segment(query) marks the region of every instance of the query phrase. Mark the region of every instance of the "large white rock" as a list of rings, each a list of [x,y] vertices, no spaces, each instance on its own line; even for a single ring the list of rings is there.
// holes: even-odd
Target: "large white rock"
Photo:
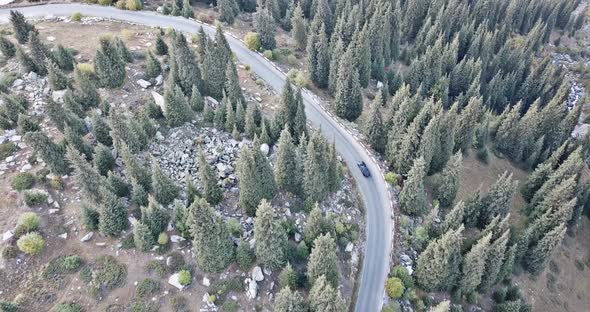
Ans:
[[[261,267],[257,266],[255,267],[254,267],[251,273],[251,275],[252,279],[258,282],[262,281],[264,280],[264,276]]]
[[[260,150],[263,154],[263,155],[267,156],[270,150],[270,146],[269,148],[268,144],[265,143],[261,144],[260,149]]]
[[[247,279],[246,281],[248,284],[247,295],[249,299],[254,299],[257,297],[257,293],[258,289],[257,283],[255,280]]]
[[[204,286],[209,287],[210,285],[210,281],[205,275],[202,280],[203,287]]]
[[[141,87],[145,89],[151,86],[151,83],[150,82],[143,79],[140,79],[135,82]]]
[[[154,91],[151,92],[151,93],[154,100],[157,105],[161,108],[164,113],[165,111],[165,100],[163,96],[158,93]]]
[[[175,243],[179,243],[180,242],[185,241],[185,238],[178,235],[171,235],[170,238],[171,242]]]
[[[86,242],[92,239],[92,238],[94,234],[94,232],[89,232],[89,233],[85,235],[85,236],[81,238],[81,242]]]
[[[65,94],[66,90],[59,90],[57,91],[53,91],[52,96],[53,101],[58,102],[62,102]]]
[[[3,242],[5,242],[9,240],[13,237],[14,237],[14,233],[13,232],[9,230],[10,231],[6,231],[3,235],[2,238]]]
[[[179,273],[175,273],[169,277],[168,282],[171,285],[175,287],[180,290],[182,290],[186,287],[179,283]]]

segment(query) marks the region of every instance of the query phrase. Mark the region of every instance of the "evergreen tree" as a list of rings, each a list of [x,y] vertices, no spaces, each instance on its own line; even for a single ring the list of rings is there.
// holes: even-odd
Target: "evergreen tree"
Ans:
[[[565,224],[561,224],[561,225],[555,228],[551,231],[546,234],[537,244],[537,245],[528,252],[525,258],[525,265],[527,270],[533,274],[538,274],[544,269],[554,250],[561,242],[565,235],[566,229]]]
[[[133,62],[133,57],[131,53],[124,43],[121,38],[117,37],[116,36],[113,40],[115,47],[121,58],[124,62],[129,63]]]
[[[506,250],[506,252],[503,256],[503,261],[499,272],[496,281],[499,282],[504,280],[512,275],[514,263],[515,263],[516,252],[518,248],[518,244],[513,244],[515,245],[510,246],[510,248]]]
[[[54,53],[54,58],[56,63],[59,67],[61,69],[68,72],[74,70],[75,62],[74,58],[71,52],[60,44],[58,44],[57,48]]]
[[[298,163],[298,158],[296,154],[296,149],[289,131],[287,127],[281,132],[281,133],[278,145],[277,159],[275,167],[275,179],[278,187],[293,194],[301,194],[301,190],[302,176],[299,170],[300,166]]]
[[[161,72],[161,67],[160,63],[157,59],[152,53],[151,51],[148,51],[146,67],[146,75],[151,78],[156,78]]]
[[[298,291],[292,291],[290,287],[285,287],[280,290],[275,299],[274,307],[274,311],[279,312],[303,312],[307,311],[306,304],[304,299]]]
[[[161,55],[160,56],[169,54],[168,53],[168,46],[165,41],[164,41],[161,33],[159,32],[157,33],[156,44],[156,48],[155,50],[157,55]]]
[[[294,126],[295,116],[297,112],[297,103],[293,93],[293,89],[289,80],[288,79],[283,88],[280,99],[279,103],[278,108],[274,117],[273,126],[273,136],[278,137],[283,129],[287,126],[288,131],[293,131]]]
[[[107,176],[107,173],[113,169],[115,165],[115,160],[110,149],[104,145],[99,143],[95,149],[95,153],[93,159],[94,165],[99,174],[103,176]]]
[[[539,165],[529,176],[527,180],[523,185],[521,189],[521,193],[526,201],[530,201],[534,195],[541,187],[546,181],[554,169],[550,162],[546,162]]]
[[[146,225],[147,225],[152,234],[152,238],[156,239],[160,233],[165,232],[169,221],[170,217],[167,211],[161,207],[154,197],[150,195],[148,198],[148,203],[147,207],[143,206],[141,208],[141,222]]]
[[[454,207],[451,211],[449,211],[445,217],[443,225],[443,232],[447,232],[449,230],[455,230],[459,228],[463,223],[464,216],[465,212],[465,205],[463,201],[459,201]]]
[[[322,214],[322,212],[317,202],[314,207],[309,214],[308,220],[304,229],[304,238],[306,242],[311,245],[319,235],[323,234],[327,234],[331,232],[331,228],[330,225],[326,219]]]
[[[270,203],[263,199],[258,207],[256,211],[256,217],[254,223],[254,237],[256,240],[256,247],[255,252],[257,260],[266,267],[272,270],[282,267],[286,260],[285,249],[287,245],[287,235],[278,218],[277,218]]]
[[[496,148],[507,155],[512,159],[518,161],[521,157],[522,151],[520,148],[519,140],[521,139],[521,130],[519,126],[519,119],[522,108],[522,102],[519,103],[509,110],[507,106],[505,110],[504,117],[502,117],[501,123],[496,133],[495,142]]]
[[[235,124],[235,129],[238,133],[238,135],[245,130],[245,109],[243,104],[242,103],[238,103],[236,107],[236,111],[235,118],[236,119]]]
[[[96,114],[92,114],[92,119],[91,119],[93,135],[96,140],[100,143],[106,146],[112,146],[112,139],[109,133],[110,129],[109,125],[105,122],[104,118],[99,115],[100,114],[94,113]]]
[[[307,127],[307,119],[305,111],[305,107],[302,98],[301,89],[298,89],[295,97],[297,104],[297,109],[295,115],[295,119],[293,123],[292,136],[298,143],[300,138],[303,134],[307,135],[308,132]]]
[[[133,235],[135,246],[140,250],[144,252],[149,252],[152,246],[156,243],[152,233],[147,225],[139,221],[134,227],[133,231]]]
[[[325,142],[318,131],[315,131],[307,145],[306,154],[304,165],[303,188],[304,191],[305,203],[306,208],[309,209],[317,202],[321,202],[329,191],[330,186],[326,182],[328,176],[326,175],[328,167],[326,156],[326,151]]]
[[[47,59],[46,67],[48,72],[48,79],[51,86],[53,90],[62,90],[67,88],[71,85],[67,77],[51,59]]]
[[[27,22],[23,14],[15,10],[11,10],[9,19],[12,25],[13,30],[15,35],[15,37],[20,44],[25,44],[29,39],[30,31],[34,30],[34,26]]]
[[[325,276],[319,276],[313,285],[308,298],[310,303],[311,311],[320,312],[342,312],[346,311],[345,302],[337,288],[333,287],[329,281],[327,280]]]
[[[105,187],[102,187],[100,195],[102,199],[99,211],[100,215],[99,224],[99,229],[102,234],[112,236],[118,236],[121,232],[127,228],[127,215],[128,217],[127,209],[121,200],[113,193]]]
[[[181,89],[178,85],[168,85],[165,92],[164,96],[166,108],[165,110],[165,114],[168,125],[172,127],[180,126],[186,122],[188,122],[192,119],[191,109],[188,102]]]
[[[49,48],[43,43],[39,37],[39,34],[37,30],[32,30],[29,36],[30,55],[33,62],[35,66],[36,72],[41,75],[45,75],[47,72],[46,63],[49,53]]]
[[[210,204],[214,206],[220,203],[223,199],[223,193],[222,189],[218,186],[217,182],[217,178],[214,170],[209,164],[206,160],[204,155],[201,151],[198,156],[198,160],[199,174],[203,187],[203,198]]]
[[[156,160],[152,158],[152,171],[153,169],[152,178],[152,186],[155,198],[157,202],[165,206],[169,205],[178,196],[179,190],[172,180],[164,173],[162,171]]]
[[[504,172],[490,188],[490,190],[482,200],[482,208],[479,217],[479,223],[480,227],[487,225],[493,218],[499,215],[503,217],[506,216],[510,208],[512,196],[514,191],[517,187],[518,181],[512,181],[512,173]]]
[[[192,88],[195,84],[199,90],[203,90],[204,86],[203,79],[206,75],[201,76],[201,70],[193,52],[188,45],[186,39],[182,33],[178,33],[174,38],[170,60],[169,85],[172,80],[179,86],[184,94],[188,96],[192,92]]]
[[[425,174],[425,167],[423,158],[419,158],[414,163],[413,168],[408,172],[408,177],[404,184],[404,187],[400,193],[399,198],[399,202],[404,213],[412,215],[422,215],[426,210],[425,195],[423,181]]]
[[[456,230],[449,230],[439,238],[431,241],[423,252],[419,256],[415,274],[417,282],[422,288],[428,291],[439,290],[450,288],[455,283],[458,273],[461,254],[460,253],[461,249],[463,226]]]
[[[74,170],[73,173],[74,180],[85,196],[95,202],[100,202],[100,187],[103,181],[103,180],[99,173],[85,158],[81,153],[72,146],[68,146],[67,151],[67,157],[69,162]]]
[[[220,130],[224,130],[225,126],[225,121],[227,114],[227,98],[224,96],[223,100],[221,101],[220,106],[219,104],[215,110],[214,121],[214,126]]]
[[[60,146],[55,143],[43,132],[29,132],[24,135],[24,140],[43,160],[54,174],[61,175],[69,173],[69,165],[65,157],[65,150]]]
[[[200,92],[196,86],[194,85],[192,89],[192,91],[190,101],[190,105],[193,111],[198,112],[203,112],[204,108],[205,105],[204,100]]]
[[[188,223],[190,227],[190,232],[193,238],[193,244],[198,266],[206,272],[220,272],[227,268],[234,258],[234,248],[224,221],[204,199],[194,201],[189,210]]]
[[[450,207],[454,201],[460,185],[460,178],[462,163],[462,156],[461,152],[457,152],[450,160],[446,165],[443,170],[436,178],[437,186],[434,192],[436,197],[439,201],[442,207]]]
[[[18,117],[17,124],[19,133],[24,134],[28,132],[31,132],[40,131],[41,129],[39,125],[38,121],[26,115],[21,113]]]
[[[34,62],[32,58],[25,52],[21,46],[17,46],[16,51],[16,55],[17,59],[23,68],[25,72],[32,72],[30,71],[36,72],[38,71]]]
[[[274,49],[276,46],[275,34],[276,30],[276,26],[274,21],[271,15],[268,10],[263,8],[257,12],[255,19],[255,27],[257,32],[260,36],[261,45],[263,49],[270,50]]]
[[[338,265],[338,259],[336,251],[336,243],[329,233],[324,235],[321,235],[314,240],[314,246],[312,249],[309,260],[307,270],[307,274],[310,285],[314,285],[318,279],[324,276],[326,280],[332,287],[337,288],[339,284],[340,279]]]
[[[260,144],[256,137],[253,143],[253,149],[246,146],[241,151],[237,166],[237,170],[240,183],[240,188],[239,201],[240,205],[248,215],[254,215],[256,209],[262,199],[272,200],[276,192],[276,186],[272,169],[266,157],[260,152],[259,148]]]
[[[291,19],[291,23],[292,27],[291,32],[292,37],[295,42],[297,49],[301,50],[305,49],[307,42],[307,27],[300,1],[293,13],[293,15]]]
[[[324,88],[328,87],[330,59],[330,55],[328,37],[326,33],[325,27],[322,23],[322,27],[320,28],[318,36],[313,36],[313,38],[317,40],[314,42],[315,56],[315,63],[309,68],[311,79],[319,88]]]
[[[14,44],[8,39],[4,36],[0,36],[0,50],[6,59],[9,59],[15,56],[16,53],[16,49]]]
[[[290,263],[287,263],[287,264],[281,271],[279,275],[279,287],[280,289],[287,288],[296,288],[298,278],[297,273],[293,268]]]
[[[148,194],[144,187],[139,183],[137,179],[132,177],[131,180],[131,185],[132,189],[131,194],[131,202],[138,206],[144,206],[148,205]]]
[[[84,110],[99,106],[101,101],[100,96],[93,81],[89,77],[88,75],[77,69],[74,72],[75,88],[74,93],[76,100],[81,105]],[[103,113],[108,114],[108,111]]]
[[[190,18],[194,17],[194,14],[193,9],[191,5],[190,0],[183,0],[182,11],[182,16],[186,18]]]
[[[503,259],[506,252],[507,246],[508,241],[510,236],[510,231],[508,230],[503,232],[503,234],[490,244],[487,254],[485,270],[482,276],[482,280],[480,286],[481,289],[485,290],[489,289],[496,284],[503,263]]]
[[[472,145],[475,128],[481,108],[481,98],[471,98],[468,104],[458,117],[457,122],[457,126],[455,134],[455,152],[460,150],[466,153],[470,149]]]
[[[373,149],[379,153],[384,153],[386,144],[387,137],[386,130],[384,126],[380,109],[383,101],[381,94],[377,94],[371,105],[371,110],[368,116],[365,128],[365,135],[370,145]]]
[[[224,89],[225,93],[229,100],[229,101],[234,109],[237,109],[238,104],[243,105],[246,101],[242,93],[242,90],[239,83],[239,79],[236,67],[233,61],[227,62],[227,67],[225,73],[226,80],[225,82]]]
[[[234,0],[219,0],[217,4],[219,13],[220,14],[219,19],[220,21],[231,25],[234,21],[237,14],[236,9],[237,5]]]
[[[131,181],[136,180],[136,182],[142,186],[145,192],[150,192],[152,189],[152,176],[148,168],[146,168],[143,164],[139,163],[136,157],[132,154],[130,150],[127,146],[123,145],[121,151],[123,162],[125,165],[126,175]]]
[[[341,185],[342,177],[339,160],[336,151],[335,143],[334,142],[327,147],[328,151],[326,152],[328,153],[326,161],[327,161],[327,184],[329,192],[335,192],[339,189]]]
[[[460,281],[460,289],[464,294],[468,294],[476,290],[481,282],[483,273],[484,273],[486,260],[491,238],[491,233],[490,233],[477,241],[477,242],[465,256],[464,258],[462,270],[462,277]]]
[[[125,62],[121,53],[117,47],[116,41],[113,40],[107,37],[100,37],[100,47],[96,54],[94,62],[95,72],[101,85],[108,88],[117,88],[123,85],[126,77]]]
[[[358,72],[356,69],[352,69],[348,66],[341,66],[338,75],[334,102],[336,114],[340,117],[348,120],[353,121],[361,115],[363,103],[362,102],[362,98],[361,89]],[[353,51],[350,47],[342,57],[341,64],[354,64]]]
[[[257,106],[256,104],[252,105],[248,105],[246,112],[245,122],[244,129],[245,135],[251,139],[253,139],[254,138],[258,131],[258,130],[255,118],[256,114]]]

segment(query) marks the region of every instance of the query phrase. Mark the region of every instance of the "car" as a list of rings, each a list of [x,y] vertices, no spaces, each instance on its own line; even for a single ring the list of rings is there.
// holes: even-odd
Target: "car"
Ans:
[[[357,165],[359,168],[364,177],[370,177],[371,175],[371,174],[365,162],[363,161],[359,161],[357,164]]]

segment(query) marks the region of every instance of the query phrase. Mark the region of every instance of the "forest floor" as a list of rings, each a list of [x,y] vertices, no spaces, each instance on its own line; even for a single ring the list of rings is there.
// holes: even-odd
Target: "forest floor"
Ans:
[[[65,301],[74,301],[82,304],[90,311],[125,311],[132,302],[141,301],[158,303],[161,307],[160,311],[172,311],[171,298],[181,294],[188,302],[192,310],[215,311],[220,308],[207,303],[213,287],[221,287],[225,283],[229,293],[222,295],[226,301],[236,301],[243,310],[254,310],[271,311],[274,292],[278,291],[277,272],[265,276],[264,281],[258,283],[258,297],[250,301],[246,297],[244,279],[250,276],[250,271],[240,271],[234,264],[222,274],[205,274],[196,268],[192,249],[187,242],[173,243],[169,251],[145,253],[120,247],[132,228],[119,240],[95,233],[90,241],[81,243],[81,238],[89,232],[83,229],[80,208],[81,196],[70,177],[64,177],[64,190],[48,190],[54,200],[60,204],[57,212],[48,203],[31,209],[23,204],[22,195],[12,190],[11,179],[27,165],[32,151],[28,148],[24,148],[12,155],[10,169],[0,171],[0,207],[0,234],[13,229],[20,215],[27,211],[35,211],[42,219],[42,234],[46,238],[47,248],[41,255],[33,257],[20,255],[15,259],[0,262],[0,300],[12,300],[21,296],[28,311],[48,311],[54,304]],[[139,55],[146,53],[155,43],[157,29],[98,19],[84,18],[80,24],[66,20],[43,21],[36,24],[43,40],[51,45],[61,44],[78,51],[76,62],[88,63],[93,60],[100,36],[108,34],[122,38],[132,53]],[[127,267],[127,274],[121,287],[115,288],[103,300],[97,301],[89,295],[88,286],[83,282],[78,273],[63,275],[56,279],[45,279],[40,276],[52,260],[61,255],[80,255],[86,264],[91,265],[99,255],[111,255]],[[364,240],[364,223],[362,203],[351,176],[344,169],[345,177],[342,189],[325,201],[321,209],[340,209],[338,217],[348,228],[349,223],[357,232],[358,239],[350,250],[345,242],[339,249],[343,296],[349,301],[353,295],[355,279]],[[152,89],[163,94],[163,86],[153,86],[147,89],[140,88],[135,81],[143,77],[143,61],[138,60],[127,65],[128,79],[122,88],[115,90],[100,90],[102,97],[111,104],[133,109],[145,102]],[[181,292],[166,282],[171,272],[160,275],[147,267],[155,263],[165,263],[170,251],[180,252],[187,264],[195,269],[191,286]],[[278,103],[278,95],[248,71],[246,66],[238,64],[239,81],[248,100],[259,102],[264,114],[271,114]],[[160,290],[146,298],[137,298],[136,287],[144,278],[152,278],[160,281]],[[305,224],[306,215],[293,206],[290,213],[280,216],[297,224],[298,233]],[[2,70],[3,74],[8,71],[17,71],[19,66],[11,59]],[[282,193],[273,203],[282,209],[285,198]],[[227,202],[235,202],[237,194],[227,190]],[[26,170],[34,173],[42,167],[34,163]],[[19,73],[27,85],[28,73]],[[1,25],[0,31],[10,31],[6,25]],[[54,137],[58,134],[55,129],[50,127]],[[0,241],[0,246],[4,247],[5,242]],[[0,159],[0,163],[5,164],[4,159]],[[173,230],[169,235],[176,234]]]

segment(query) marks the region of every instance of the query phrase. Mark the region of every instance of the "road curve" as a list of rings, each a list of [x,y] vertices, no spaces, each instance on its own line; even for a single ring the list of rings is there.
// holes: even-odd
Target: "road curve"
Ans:
[[[323,134],[330,140],[334,140],[338,151],[346,162],[356,181],[363,198],[366,210],[366,241],[363,266],[355,311],[360,312],[380,311],[384,292],[384,285],[388,271],[392,226],[390,198],[388,188],[380,169],[369,153],[357,139],[323,108],[321,103],[311,92],[307,91],[302,94],[308,119],[314,126],[321,127]],[[49,4],[45,5],[25,7],[16,9],[28,17],[41,17],[49,15],[68,16],[77,11],[85,15],[103,17],[156,27],[170,27],[183,32],[196,33],[202,24],[208,35],[214,35],[215,27],[179,17],[166,16],[146,11],[124,11],[110,7],[75,4]],[[240,40],[227,35],[228,42],[239,60],[245,64],[249,64],[252,70],[271,87],[280,92],[286,80],[286,76],[261,55],[248,49]],[[364,178],[355,164],[360,160],[364,160],[372,174],[370,178]],[[8,22],[10,9],[0,9],[0,23]]]

